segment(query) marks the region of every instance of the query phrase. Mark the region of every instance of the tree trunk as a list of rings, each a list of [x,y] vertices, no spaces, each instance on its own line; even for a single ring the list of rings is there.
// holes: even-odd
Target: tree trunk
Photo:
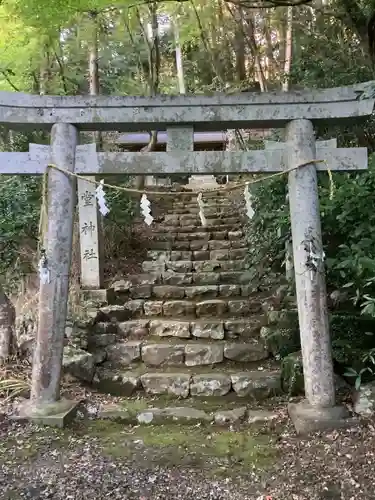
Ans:
[[[255,37],[255,25],[253,19],[249,16],[247,21],[248,27],[248,40],[253,57],[254,61],[255,70],[258,77],[259,85],[260,83],[261,92],[267,92],[267,81],[265,76],[263,70],[259,53],[259,49]]]
[[[263,14],[265,18],[264,31],[265,46],[265,50],[267,55],[268,63],[268,77],[271,81],[274,79],[280,69],[279,64],[274,54],[273,49],[273,44],[271,36],[271,32],[270,30],[272,19],[270,12],[266,13],[268,14]]]
[[[13,305],[7,296],[4,291],[0,285],[0,361],[5,360],[13,353],[14,343],[15,314],[15,309]]]
[[[90,95],[94,96],[98,96],[100,93],[99,66],[98,39],[98,23],[97,12],[91,13],[92,21],[92,29],[91,38],[89,46],[89,55],[88,59],[89,69],[89,91]],[[92,132],[93,142],[97,143],[97,149],[100,149],[102,137],[100,132]]]
[[[245,55],[245,41],[243,21],[243,11],[241,6],[236,6],[234,12],[235,19],[236,21],[235,40],[234,42],[236,51],[236,74],[237,80],[240,84],[245,81],[247,76],[246,72]]]
[[[289,6],[286,13],[285,34],[284,71],[282,85],[282,89],[285,93],[289,91],[290,83],[290,73],[292,61],[293,33],[293,7]],[[289,283],[293,282],[294,278],[293,249],[292,240],[290,236],[285,242],[285,268],[286,278]],[[286,195],[286,201],[288,204],[288,195]]]
[[[151,21],[152,40],[150,42],[147,30],[145,28],[138,12],[139,23],[142,29],[145,40],[148,47],[149,65],[149,91],[151,96],[155,96],[159,93],[161,60],[159,32],[158,13],[158,4],[154,3],[149,5],[149,10]],[[142,152],[150,152],[155,150],[157,143],[157,131],[152,131],[150,134],[150,140],[148,144],[140,150]],[[145,185],[146,176],[142,175],[140,176],[136,176],[134,182],[135,188],[139,190],[143,190]]]
[[[39,85],[39,94],[44,95],[48,94],[50,89],[51,71],[50,50],[47,42],[44,46],[44,52],[42,61],[40,66]]]
[[[287,9],[286,19],[285,53],[284,68],[284,72],[282,86],[282,91],[289,92],[290,73],[292,60],[292,50],[293,42],[292,38],[293,30],[293,9],[290,5]]]
[[[176,19],[173,24],[174,28],[175,46],[176,67],[177,73],[178,84],[179,94],[185,94],[186,92],[184,73],[181,48],[179,34],[178,19]]]

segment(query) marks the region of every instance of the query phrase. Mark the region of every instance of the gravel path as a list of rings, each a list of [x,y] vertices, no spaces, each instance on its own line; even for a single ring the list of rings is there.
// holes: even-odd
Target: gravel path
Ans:
[[[12,499],[61,499],[68,500],[135,499],[139,500],[160,499],[209,499],[216,500],[223,499],[244,500],[258,498],[255,490],[249,491],[249,484],[243,486],[235,484],[231,478],[220,478],[216,480],[208,473],[207,475],[188,466],[166,467],[158,464],[161,452],[145,448],[141,439],[133,440],[132,456],[128,458],[106,456],[103,452],[101,440],[91,436],[64,438],[58,438],[59,432],[53,431],[52,436],[44,430],[30,425],[26,426],[3,421],[1,425],[0,439],[7,441],[6,449],[1,450],[0,469],[1,498],[5,500]],[[61,439],[61,448],[57,442]],[[34,453],[37,447],[39,453]]]
[[[248,429],[214,431],[210,429],[183,427],[177,431],[167,427],[156,434],[139,427],[121,427],[117,424],[111,424],[111,431],[85,422],[74,428],[61,431],[12,422],[4,415],[0,423],[0,473],[1,499],[112,500],[123,499],[152,500],[192,499],[201,500],[338,500],[375,499],[373,476],[375,460],[375,428],[372,422],[366,422],[357,428],[303,438],[297,437],[287,420],[283,419],[270,429],[260,428],[250,442]],[[228,446],[228,451],[215,456],[208,444],[196,442],[196,447],[180,445],[197,439],[211,441],[231,434],[236,438],[237,448]],[[256,454],[252,465],[242,453],[249,443],[253,446],[270,439],[269,461],[259,461],[260,455]],[[181,441],[158,443],[154,436],[169,439],[173,435]]]

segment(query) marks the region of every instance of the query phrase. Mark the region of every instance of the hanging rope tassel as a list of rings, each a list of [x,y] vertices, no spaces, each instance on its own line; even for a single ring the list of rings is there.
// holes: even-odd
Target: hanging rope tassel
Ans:
[[[40,256],[38,267],[40,283],[42,284],[46,284],[50,283],[50,272],[48,266],[48,261],[45,248],[44,247],[45,243],[45,239],[48,231],[48,181],[49,167],[48,165],[43,175],[42,190],[42,197],[40,217],[39,225],[38,238],[38,252]]]
[[[147,195],[144,193],[141,198],[140,204],[141,212],[144,218],[145,223],[149,226],[151,225],[154,219],[152,215],[151,214],[151,203],[149,199],[148,201]]]
[[[246,204],[246,210],[247,216],[249,219],[250,220],[254,217],[255,213],[252,206],[252,198],[249,187],[249,183],[246,183],[244,191],[244,196]]]
[[[110,211],[106,204],[105,195],[104,188],[103,190],[104,183],[104,179],[102,179],[99,184],[95,191],[96,198],[98,203],[100,214],[101,212],[102,216],[106,216],[109,212]]]
[[[327,169],[329,180],[330,187],[329,198],[331,200],[333,200],[334,195],[335,185],[333,179],[332,173],[330,169]]]
[[[202,226],[207,226],[207,221],[205,217],[204,210],[204,203],[202,197],[202,193],[200,192],[197,197],[197,202],[200,210],[199,213],[200,218]]]
[[[46,284],[50,283],[50,272],[48,266],[48,261],[45,250],[43,248],[41,251],[41,255],[38,266],[39,271],[40,283],[42,284]]]

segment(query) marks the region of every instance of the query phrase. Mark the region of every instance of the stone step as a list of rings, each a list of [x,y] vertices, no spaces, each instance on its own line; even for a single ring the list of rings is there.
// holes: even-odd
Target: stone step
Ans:
[[[244,238],[234,239],[226,239],[212,240],[205,238],[205,239],[165,241],[151,241],[149,247],[158,250],[183,251],[190,250],[194,251],[205,250],[203,251],[211,250],[215,250],[235,248],[242,248],[248,246]]]
[[[142,265],[142,269],[145,273],[149,272],[154,273],[164,273],[168,271],[179,273],[200,272],[242,271],[247,269],[248,265],[244,259],[238,259],[236,260],[212,260],[190,261],[145,261]]]
[[[223,190],[220,193],[216,191],[202,191],[202,199],[206,202],[211,202],[213,203],[218,202],[231,203],[233,194]],[[190,202],[195,201],[198,195],[198,191],[191,191],[186,195],[177,195],[172,201],[175,203],[186,203]]]
[[[224,199],[229,200],[232,193],[227,190],[223,185],[223,187],[219,187],[213,191],[203,191],[203,195],[204,199]],[[190,195],[195,198],[198,192],[194,191],[190,191]]]
[[[242,234],[238,237],[243,237],[242,229],[244,224],[238,223],[236,224],[223,224],[215,226],[202,226],[201,224],[192,226],[164,226],[159,224],[153,228],[153,237],[157,240],[163,240],[186,239],[184,238],[192,239],[196,239],[211,237],[211,239],[237,239],[229,236],[231,232],[231,236],[235,233],[239,232]]]
[[[222,272],[179,273],[169,272],[159,273],[153,273],[130,275],[127,278],[114,282],[109,290],[109,295],[116,297],[124,295],[126,297],[130,296],[131,290],[140,286],[149,286],[165,284],[170,285],[186,286],[191,285],[229,285],[234,284],[243,286],[246,285],[250,288],[251,280],[251,273],[244,271],[224,271]]]
[[[252,400],[261,400],[281,393],[281,378],[280,373],[277,369],[240,371],[234,368],[213,370],[210,366],[205,369],[200,366],[198,374],[194,368],[182,367],[178,370],[156,369],[148,369],[144,366],[137,369],[127,370],[116,370],[99,366],[95,374],[94,383],[97,388],[103,392],[126,396],[130,396],[138,392],[152,396],[157,395],[165,395],[178,398],[223,396],[231,395]]]
[[[218,218],[222,217],[227,218],[231,218],[235,216],[239,216],[246,213],[241,207],[227,206],[223,207],[219,206],[214,206],[208,207],[204,206],[204,213],[207,218]],[[200,208],[198,204],[193,207],[187,207],[188,211],[185,213],[176,212],[171,210],[168,210],[163,214],[166,221],[168,220],[173,223],[199,217]],[[193,212],[189,211],[193,208]],[[182,209],[175,209],[179,211]]]
[[[147,261],[170,262],[176,263],[177,268],[179,266],[178,262],[211,260],[231,260],[244,259],[248,254],[248,248],[230,248],[229,244],[227,248],[209,250],[179,251],[151,250],[147,252]],[[176,271],[174,264],[171,264],[169,268]],[[227,243],[230,241],[221,240]],[[184,267],[183,263],[181,267]]]
[[[234,218],[238,220],[242,219],[240,212],[234,212],[233,209],[228,210],[223,213],[219,213],[214,210],[208,210],[204,209],[204,215],[208,221],[223,220],[229,221],[226,223],[232,223]],[[169,213],[165,214],[163,218],[163,222],[170,225],[184,223],[187,221],[193,220],[199,222],[200,220],[199,211],[195,214],[188,213],[184,214]],[[220,223],[211,222],[212,225],[216,225]]]
[[[188,226],[165,226],[161,223],[153,228],[153,236],[156,236],[157,239],[164,239],[164,235],[167,234],[167,240],[171,240],[175,239],[177,235],[199,233],[200,235],[203,231],[206,234],[219,234],[219,236],[215,238],[215,235],[212,239],[227,239],[227,235],[228,231],[241,231],[243,228],[243,224],[241,223],[230,225],[224,224],[217,226],[202,226],[201,224]]]
[[[258,314],[262,312],[262,301],[254,298],[221,298],[219,299],[209,299],[201,301],[196,301],[184,299],[178,300],[169,300],[165,301],[161,300],[135,299],[129,300],[122,305],[112,305],[103,307],[97,310],[96,321],[116,321],[120,322],[143,317],[162,317],[167,319],[180,318],[192,319],[199,318],[222,318],[245,317],[254,314]]]
[[[140,284],[132,286],[125,291],[119,291],[115,292],[114,304],[122,304],[131,299],[151,299],[161,300],[180,299],[201,300],[212,298],[247,297],[251,295],[253,290],[252,286],[248,285],[233,284],[193,285],[167,285],[163,284],[159,285]]]
[[[222,215],[229,217],[233,217],[233,214],[239,215],[243,216],[246,215],[246,210],[245,206],[239,205],[227,204],[229,205],[208,204],[204,204],[203,209],[206,216],[215,217],[219,217]],[[199,205],[196,203],[194,204],[174,207],[169,209],[165,209],[164,215],[170,215],[173,220],[174,216],[178,215],[189,218],[199,215],[200,209]]]
[[[93,326],[91,341],[99,347],[106,347],[106,342],[112,342],[125,339],[138,340],[141,338],[149,338],[150,336],[164,338],[181,338],[186,339],[193,338],[219,340],[239,340],[246,341],[259,338],[262,326],[266,324],[266,317],[261,314],[257,315],[252,315],[245,318],[214,319],[208,318],[203,320],[193,319],[195,320],[165,319],[160,317],[130,320],[121,322],[98,322]]]
[[[206,217],[233,217],[234,210],[242,216],[245,215],[245,208],[241,206],[241,207],[228,206],[224,207],[218,206],[213,206],[209,207],[205,206],[204,211]],[[181,216],[185,216],[187,219],[197,217],[200,210],[197,204],[195,207],[186,208],[175,208],[167,215],[170,215],[172,220],[176,215]]]
[[[210,199],[224,199],[229,200],[228,193],[228,191],[223,189],[219,189],[221,190],[209,191],[204,191],[204,198]],[[194,191],[190,189],[185,192],[187,193],[181,193],[177,194],[175,199],[173,200],[176,201],[188,201],[191,199],[196,199],[198,193],[194,190]]]
[[[230,206],[222,208],[210,207],[204,207],[204,215],[217,218],[222,216],[231,217],[235,214],[242,218],[246,217],[246,211],[241,207],[237,207]],[[172,211],[165,212],[169,215],[175,214],[176,215],[184,215],[190,218],[198,217],[200,211],[199,207],[195,208],[191,207],[189,208],[177,208]],[[164,216],[161,216],[160,220],[164,220]]]
[[[154,241],[150,243],[150,248],[157,250],[183,251],[190,250],[194,251],[201,250],[207,251],[208,250],[233,249],[242,248],[247,247],[247,243],[243,237],[237,240],[220,239],[212,240],[205,238],[206,239],[163,241]]]
[[[243,222],[237,218],[238,219],[233,218],[233,222],[227,223],[228,219],[224,220],[216,219],[217,225],[212,225],[209,220],[207,225],[203,226],[200,220],[198,221],[193,221],[188,225],[171,225],[162,223],[158,224],[153,227],[153,233],[163,233],[167,232],[180,233],[187,233],[196,231],[200,232],[203,231],[207,232],[222,231],[231,231],[239,229],[243,229]]]
[[[182,273],[166,272],[161,275],[161,279],[164,284],[177,285],[187,285],[191,284],[200,285],[225,284],[237,284],[250,286],[251,280],[251,276],[249,272],[244,270],[236,271],[237,270],[229,271],[222,271],[187,273]]]
[[[190,233],[158,233],[154,232],[153,237],[154,241],[168,241],[173,242],[180,241],[184,242],[191,241],[203,240],[207,241],[212,240],[239,240],[244,238],[244,233],[239,229],[233,229],[222,231],[206,231],[200,228],[200,230],[196,232]],[[181,250],[184,248],[177,248],[176,249]]]
[[[214,208],[219,207],[224,207],[243,206],[245,202],[241,203],[236,203],[222,198],[206,200],[203,196],[204,207]],[[172,205],[172,209],[179,208],[194,208],[198,206],[197,197],[192,198],[194,199],[183,201],[175,201]]]
[[[262,339],[258,338],[247,339],[246,342],[203,339],[185,339],[172,337],[161,339],[159,335],[143,340],[116,339],[114,343],[108,344],[105,348],[107,354],[106,362],[114,366],[126,368],[135,363],[143,363],[147,368],[154,367],[160,368],[169,366],[185,367],[215,365],[229,361],[233,363],[252,363],[267,360],[269,354]],[[96,346],[92,339],[88,346],[103,347],[103,345]],[[160,323],[159,332],[163,327]]]
[[[182,425],[196,425],[202,423],[221,426],[237,424],[252,426],[262,424],[278,419],[279,415],[276,411],[255,409],[244,399],[235,399],[229,395],[223,396],[210,397],[206,400],[202,397],[198,398],[190,397],[184,399],[182,404],[179,399],[175,404],[169,394],[168,401],[162,396],[151,395],[153,397],[137,396],[128,398],[118,403],[101,403],[98,409],[96,419],[134,425],[166,425],[172,423]]]
[[[199,215],[193,215],[189,214],[188,216],[184,215],[180,216],[176,215],[166,215],[163,220],[160,226],[171,227],[177,227],[177,228],[193,226],[202,226],[201,221]],[[227,225],[236,225],[241,223],[244,218],[239,214],[234,214],[233,212],[229,215],[225,216],[223,215],[219,216],[215,214],[212,216],[208,216],[208,214],[204,213],[207,223],[208,227],[214,226]]]

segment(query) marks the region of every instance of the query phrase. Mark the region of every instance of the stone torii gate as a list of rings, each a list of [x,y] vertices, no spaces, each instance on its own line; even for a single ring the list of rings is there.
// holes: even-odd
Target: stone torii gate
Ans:
[[[290,405],[289,411],[298,431],[332,426],[338,419],[346,417],[344,408],[336,406],[329,333],[316,171],[325,169],[348,171],[367,168],[367,150],[363,148],[316,148],[313,123],[322,121],[333,123],[367,117],[373,112],[374,100],[357,98],[375,83],[369,82],[350,87],[294,93],[243,93],[236,95],[157,97],[153,98],[121,97],[37,96],[15,93],[0,92],[0,123],[12,129],[51,129],[51,147],[30,146],[29,153],[0,153],[0,174],[43,174],[50,163],[66,171],[86,176],[104,174],[120,174],[141,175],[268,173],[289,169],[289,195],[293,242],[293,253],[306,394],[306,401],[298,405]],[[56,169],[50,169],[48,185],[48,228],[45,244],[51,280],[40,285],[39,320],[33,364],[31,396],[22,414],[41,423],[60,424],[76,409],[76,402],[60,400],[60,381],[67,307],[76,183],[74,177]],[[192,152],[193,131],[210,131],[239,128],[275,128],[286,127],[286,143],[277,149],[246,152]],[[168,152],[136,153],[98,153],[92,145],[79,146],[79,131],[150,131],[156,129],[168,131]],[[92,212],[85,215],[80,208],[80,225],[90,224]],[[94,261],[96,249],[92,241],[93,248],[86,249]]]

